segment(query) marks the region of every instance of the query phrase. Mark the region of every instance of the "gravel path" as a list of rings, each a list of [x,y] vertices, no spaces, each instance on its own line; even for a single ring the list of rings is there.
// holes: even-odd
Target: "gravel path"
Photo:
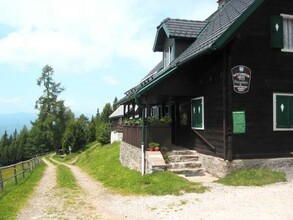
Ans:
[[[216,219],[274,219],[288,220],[293,218],[293,168],[287,168],[289,180],[287,183],[280,183],[263,187],[231,187],[225,186],[215,183],[207,183],[211,188],[210,192],[202,194],[187,194],[180,196],[123,196],[111,193],[81,170],[77,166],[69,166],[82,188],[81,194],[75,195],[71,195],[71,199],[76,200],[80,200],[80,204],[87,204],[85,205],[73,206],[76,208],[75,212],[65,212],[61,215],[58,214],[58,210],[56,210],[55,215],[50,215],[48,219],[139,219],[143,220],[150,219]],[[50,190],[43,192],[40,188],[42,185],[47,187],[42,180],[39,187],[36,192],[36,197],[43,197],[43,200],[49,201],[53,204],[61,204],[58,198],[51,195]],[[38,212],[43,212],[48,207],[43,207],[24,217],[30,216],[30,218],[18,218],[21,219],[46,219],[44,218],[38,218],[43,215]],[[48,167],[43,179],[53,178],[54,175],[51,174]],[[83,215],[77,215],[76,210]],[[35,206],[31,206],[32,211]],[[36,201],[34,197],[31,200]]]

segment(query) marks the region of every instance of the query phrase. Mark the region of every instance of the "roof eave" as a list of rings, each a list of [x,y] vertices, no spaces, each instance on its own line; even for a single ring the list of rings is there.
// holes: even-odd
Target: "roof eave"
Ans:
[[[158,27],[154,43],[153,47],[153,51],[156,52],[162,52],[163,50],[163,45],[160,45],[160,39],[163,38],[162,34],[165,34],[166,36],[166,38],[170,38],[170,33],[166,24],[164,22],[162,25]]]

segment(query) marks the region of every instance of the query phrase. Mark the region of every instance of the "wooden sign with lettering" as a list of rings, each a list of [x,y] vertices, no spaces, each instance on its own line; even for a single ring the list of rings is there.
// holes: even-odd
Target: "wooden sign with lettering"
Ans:
[[[231,69],[233,86],[235,92],[241,94],[243,94],[249,92],[250,85],[251,79],[251,70],[247,67],[243,65],[239,65],[237,66],[236,66]]]

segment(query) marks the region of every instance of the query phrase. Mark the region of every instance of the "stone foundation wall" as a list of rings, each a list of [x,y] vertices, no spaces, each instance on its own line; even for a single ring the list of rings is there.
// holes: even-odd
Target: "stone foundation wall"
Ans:
[[[122,141],[121,140],[120,149],[120,161],[122,164],[122,165],[127,167],[130,169],[135,170],[141,172],[141,149]]]
[[[293,166],[293,158],[287,158],[265,159],[252,159],[234,160],[230,162],[216,157],[206,155],[198,153],[199,159],[206,171],[217,177],[223,177],[232,172],[241,169],[245,169],[264,168],[271,169],[277,171],[284,171],[288,168]]]

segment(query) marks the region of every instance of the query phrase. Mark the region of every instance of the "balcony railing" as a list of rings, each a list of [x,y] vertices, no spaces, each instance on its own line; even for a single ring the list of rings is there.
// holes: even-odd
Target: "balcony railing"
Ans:
[[[149,125],[145,127],[145,146],[147,147],[149,142],[155,142],[159,143],[162,148],[162,146],[170,148],[171,146],[171,125],[169,124],[157,124],[155,125]],[[123,126],[123,141],[139,148],[141,147],[142,127],[139,125],[131,125],[129,126]]]

